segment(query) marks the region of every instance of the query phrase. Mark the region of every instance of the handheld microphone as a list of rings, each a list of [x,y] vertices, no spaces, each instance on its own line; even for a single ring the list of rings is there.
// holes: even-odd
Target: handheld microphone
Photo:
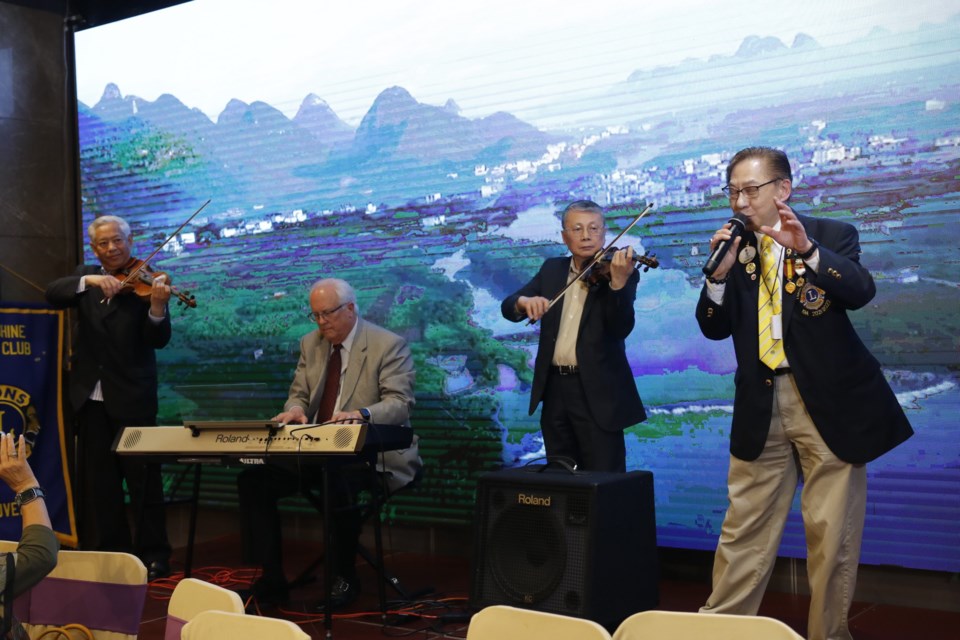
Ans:
[[[744,220],[739,216],[735,216],[729,220],[731,235],[729,239],[719,242],[710,256],[707,262],[702,269],[703,273],[707,276],[711,276],[719,265],[729,248],[737,237],[742,233],[745,228]]]

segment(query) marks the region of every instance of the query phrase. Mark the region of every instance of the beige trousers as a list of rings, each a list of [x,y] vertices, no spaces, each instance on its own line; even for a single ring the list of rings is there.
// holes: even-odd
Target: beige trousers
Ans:
[[[808,621],[808,640],[852,640],[848,625],[848,614],[855,588],[866,505],[866,465],[851,465],[837,458],[824,443],[803,404],[791,374],[774,377],[776,387],[771,424],[764,450],[757,460],[749,462],[731,456],[728,477],[728,509],[724,519],[713,568],[713,591],[700,613],[757,614],[762,597],[770,578],[786,521],[798,483],[797,459],[802,469],[801,507],[807,546],[807,568],[811,599]]]

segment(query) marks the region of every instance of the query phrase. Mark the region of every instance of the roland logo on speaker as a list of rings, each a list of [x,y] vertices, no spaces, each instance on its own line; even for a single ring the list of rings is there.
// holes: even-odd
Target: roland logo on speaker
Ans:
[[[518,493],[517,498],[518,505],[519,504],[530,506],[551,507],[551,502],[552,496],[543,496],[529,495],[522,493]]]

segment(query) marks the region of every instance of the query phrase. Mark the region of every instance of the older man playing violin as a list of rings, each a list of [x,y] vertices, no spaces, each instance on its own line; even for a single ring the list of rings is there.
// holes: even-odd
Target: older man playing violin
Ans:
[[[148,296],[127,295],[116,273],[130,263],[133,243],[129,225],[117,216],[100,216],[88,227],[89,244],[100,265],[80,265],[72,275],[52,281],[46,289],[46,299],[53,307],[77,309],[72,365],[69,383],[69,399],[75,414],[79,464],[77,469],[80,546],[85,549],[133,552],[142,558],[152,579],[169,574],[170,549],[161,501],[162,491],[159,467],[117,457],[111,450],[112,442],[121,427],[155,425],[158,408],[156,350],[165,347],[171,337],[171,326],[167,305],[172,291],[162,276],[153,279]],[[122,480],[126,479],[134,513],[143,513],[141,529],[133,539],[128,525]]]
[[[563,209],[561,237],[573,256],[547,259],[532,280],[503,301],[501,311],[506,319],[516,322],[524,320],[542,321],[529,410],[532,415],[542,400],[541,427],[548,461],[562,460],[583,470],[608,471],[625,471],[625,446],[623,429],[647,419],[625,352],[625,340],[635,325],[634,304],[639,277],[631,247],[616,252],[610,261],[608,278],[591,283],[575,282],[551,307],[551,302],[582,270],[602,248],[606,229],[603,211],[595,202],[580,199]]]

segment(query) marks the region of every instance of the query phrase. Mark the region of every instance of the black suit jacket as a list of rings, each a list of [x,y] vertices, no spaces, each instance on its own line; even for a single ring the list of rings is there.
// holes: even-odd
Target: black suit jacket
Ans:
[[[101,381],[105,409],[111,417],[131,425],[154,424],[158,412],[156,350],[163,347],[170,341],[172,329],[168,312],[160,323],[153,322],[148,316],[150,305],[133,294],[121,294],[104,304],[101,288],[89,287],[78,295],[77,290],[81,276],[101,274],[100,266],[82,264],[72,275],[56,280],[48,285],[46,292],[47,301],[56,308],[77,308],[77,314],[69,392],[70,402],[78,410],[88,398],[97,381]]]
[[[644,421],[646,416],[625,352],[625,340],[635,325],[634,306],[639,275],[634,271],[624,288],[614,292],[606,281],[590,290],[585,300],[576,347],[580,376],[593,418],[599,427],[608,431],[618,431]],[[530,282],[502,302],[501,312],[506,319],[516,322],[527,319],[516,310],[517,298],[537,296],[552,299],[566,286],[571,257],[547,259]],[[541,329],[529,410],[531,415],[543,398],[559,331],[563,299],[541,319]]]
[[[803,402],[825,442],[836,456],[849,463],[863,463],[873,460],[908,438],[913,432],[876,359],[869,352],[853,328],[847,312],[862,307],[872,299],[876,290],[871,274],[859,263],[860,250],[858,233],[853,226],[835,220],[798,216],[809,236],[820,243],[818,272],[805,269],[806,284],[790,294],[783,290],[783,319],[784,349]],[[757,236],[747,231],[741,241],[741,253],[747,245],[757,250],[757,256],[745,265],[738,258],[730,272],[721,306],[711,302],[704,284],[695,314],[705,337],[719,341],[732,335],[738,365],[735,377],[735,398],[730,451],[742,460],[755,460],[763,450],[771,418],[774,387],[770,369],[760,362],[758,351],[758,294],[761,284]],[[752,279],[747,264],[754,264],[756,279]]]

